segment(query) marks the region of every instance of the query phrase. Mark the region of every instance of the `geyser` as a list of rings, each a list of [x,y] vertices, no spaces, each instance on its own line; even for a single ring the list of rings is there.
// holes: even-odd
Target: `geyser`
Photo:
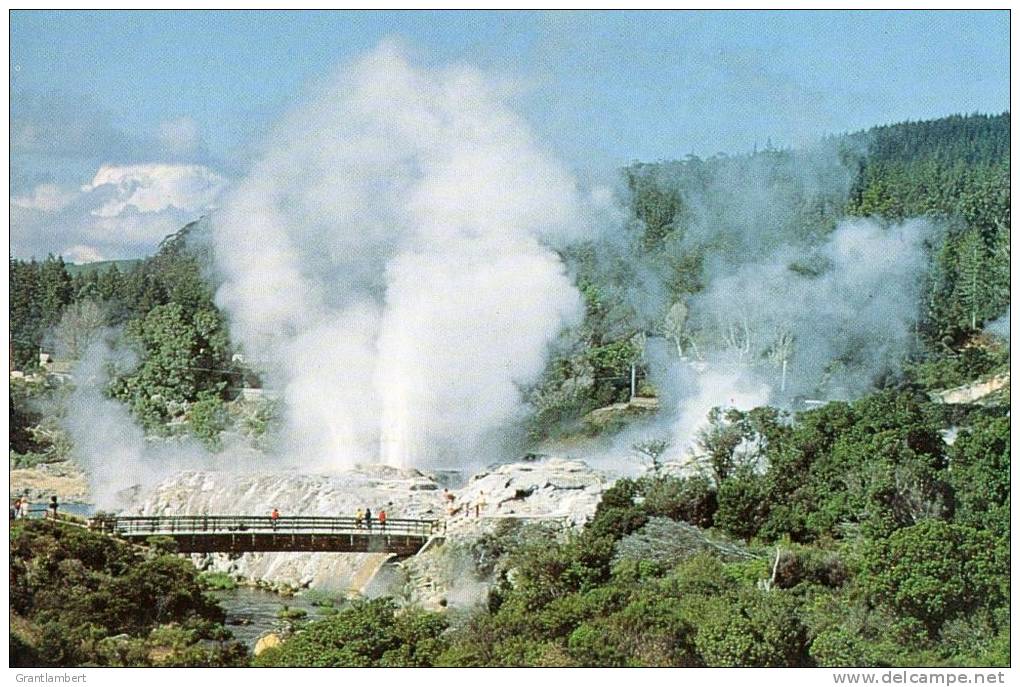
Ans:
[[[583,210],[574,179],[542,149],[507,105],[509,94],[492,85],[475,69],[456,67],[424,70],[411,65],[399,47],[386,42],[324,84],[275,129],[260,160],[212,218],[216,260],[223,280],[216,302],[230,314],[232,336],[265,373],[266,382],[283,396],[290,449],[301,453],[303,465],[343,467],[362,462],[438,467],[490,461],[494,438],[524,411],[519,388],[535,381],[543,369],[548,344],[562,328],[580,321],[581,299],[553,248],[581,236]]]

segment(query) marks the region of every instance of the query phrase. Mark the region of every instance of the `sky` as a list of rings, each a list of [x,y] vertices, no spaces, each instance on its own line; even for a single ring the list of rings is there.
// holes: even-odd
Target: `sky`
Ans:
[[[392,12],[16,11],[11,13],[11,255],[23,258],[56,253],[76,262],[150,255],[162,237],[216,207],[216,200],[251,167],[274,124],[346,63],[386,40],[398,40],[421,65],[470,64],[512,90],[512,107],[529,123],[541,143],[580,174],[603,174],[630,162],[745,152],[764,145],[799,145],[823,136],[888,123],[972,112],[998,113],[1009,109],[1009,16],[1007,11],[758,12]]]

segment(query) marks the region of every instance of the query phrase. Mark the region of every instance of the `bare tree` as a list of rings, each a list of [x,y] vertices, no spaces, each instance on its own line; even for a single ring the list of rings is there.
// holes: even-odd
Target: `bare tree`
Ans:
[[[792,332],[785,326],[780,329],[779,334],[769,350],[769,358],[775,365],[781,369],[781,392],[785,392],[788,363],[792,355],[794,348],[794,338]]]
[[[662,467],[661,459],[672,443],[669,438],[651,438],[636,443],[632,445],[632,450],[650,461],[653,472],[658,475]]]
[[[71,359],[79,359],[100,331],[106,324],[107,319],[105,310],[98,304],[90,300],[82,300],[67,306],[53,333],[58,355]]]
[[[726,561],[753,560],[763,558],[762,554],[752,551],[743,543],[728,540],[716,534],[712,534],[686,522],[674,520],[663,517],[652,517],[642,528],[622,539],[617,545],[615,561],[634,560],[650,560],[663,563],[674,564],[703,552],[708,552]]]
[[[728,320],[723,327],[722,334],[727,347],[737,354],[738,364],[743,364],[745,359],[752,352],[754,337],[748,316],[744,313],[736,320]]]
[[[686,323],[688,314],[688,310],[685,304],[680,301],[676,301],[670,308],[662,324],[662,331],[666,338],[673,342],[676,348],[678,357],[684,357],[683,343],[686,333]]]

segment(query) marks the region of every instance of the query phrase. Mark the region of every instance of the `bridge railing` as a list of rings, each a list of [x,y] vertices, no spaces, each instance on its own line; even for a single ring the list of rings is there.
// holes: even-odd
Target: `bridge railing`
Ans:
[[[385,523],[360,521],[353,517],[307,516],[284,516],[274,519],[269,516],[227,515],[155,516],[112,516],[104,515],[89,519],[90,528],[101,532],[127,536],[217,533],[338,534],[408,535],[426,538],[443,532],[444,525],[441,521],[397,518],[388,518]]]

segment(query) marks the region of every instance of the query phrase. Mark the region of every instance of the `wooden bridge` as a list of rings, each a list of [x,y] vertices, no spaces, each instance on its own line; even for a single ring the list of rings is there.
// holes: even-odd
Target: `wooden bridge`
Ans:
[[[268,516],[225,515],[173,516],[113,516],[101,515],[88,520],[88,529],[144,545],[152,537],[173,539],[179,553],[315,552],[391,553],[403,558],[417,553],[431,540],[441,540],[445,532],[444,523],[433,520],[388,518],[384,526],[378,522],[359,522],[353,517],[290,516],[273,519]]]

